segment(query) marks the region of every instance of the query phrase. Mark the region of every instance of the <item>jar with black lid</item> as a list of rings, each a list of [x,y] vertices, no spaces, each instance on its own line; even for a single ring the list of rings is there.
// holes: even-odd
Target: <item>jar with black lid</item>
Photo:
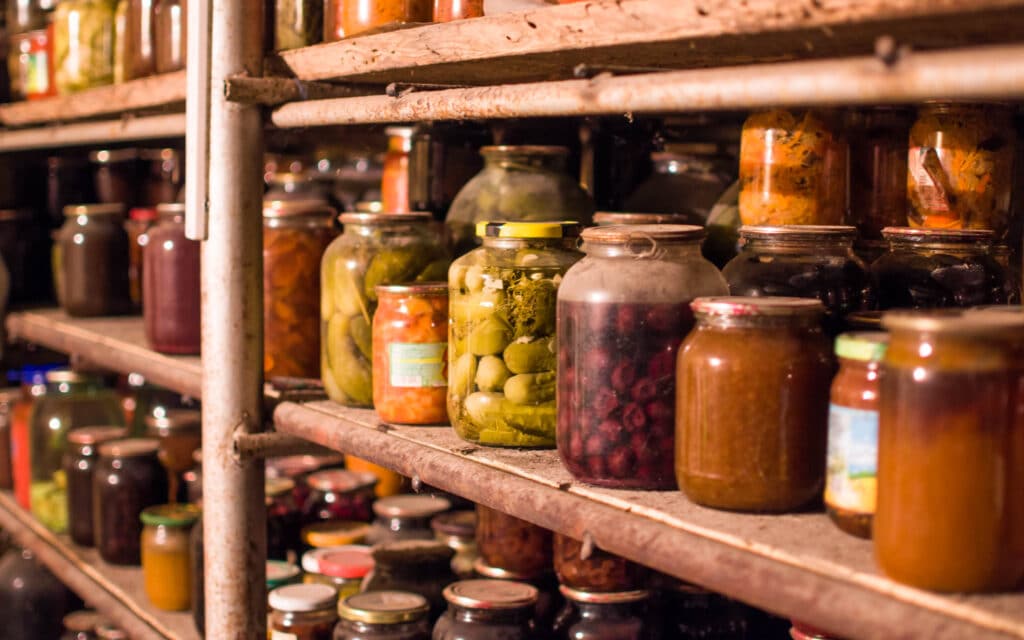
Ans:
[[[380,591],[349,596],[341,601],[338,606],[339,621],[334,632],[334,640],[429,640],[431,633],[428,617],[429,609],[428,603],[422,596],[413,593],[397,591]]]
[[[649,622],[648,607],[651,592],[640,590],[622,592],[600,593],[572,589],[564,585],[559,589],[569,602],[554,627],[554,638],[561,640],[576,640],[583,637],[589,640],[650,640],[656,637],[653,625]]]
[[[128,237],[122,226],[124,206],[116,204],[71,205],[64,208],[65,222],[58,233],[59,261],[62,272],[63,292],[62,306],[69,315],[81,317],[123,314],[130,309]]]
[[[538,593],[534,587],[517,582],[497,580],[465,580],[453,584],[445,589],[444,596],[449,604],[447,612],[437,622],[433,631],[433,640],[532,640],[535,636],[532,619]]]
[[[141,557],[140,543],[142,530],[140,515],[145,508],[166,502],[168,491],[167,476],[158,459],[159,440],[146,438],[134,438],[109,442],[100,446],[99,457],[94,476],[93,510],[94,532],[97,547],[102,558],[110,564],[139,565]]]
[[[417,495],[404,494],[378,499],[373,505],[373,511],[376,517],[367,537],[368,544],[402,540],[433,540],[434,534],[430,527],[431,518],[451,508],[451,503],[446,499],[429,495]]]
[[[127,433],[124,427],[114,426],[82,427],[68,433],[68,449],[64,456],[62,466],[65,472],[68,510],[68,532],[73,542],[82,546],[91,547],[94,543],[93,518],[93,476],[98,457],[98,447],[106,442],[125,437]]]

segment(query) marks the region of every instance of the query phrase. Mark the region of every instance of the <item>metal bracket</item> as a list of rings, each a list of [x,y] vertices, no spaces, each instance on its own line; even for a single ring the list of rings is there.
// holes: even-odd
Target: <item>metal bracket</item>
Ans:
[[[342,98],[379,95],[381,91],[380,85],[364,84],[336,84],[321,82],[306,82],[296,78],[278,77],[266,77],[258,78],[245,75],[236,75],[226,79],[224,85],[224,93],[227,100],[240,103],[273,106],[296,101]]]

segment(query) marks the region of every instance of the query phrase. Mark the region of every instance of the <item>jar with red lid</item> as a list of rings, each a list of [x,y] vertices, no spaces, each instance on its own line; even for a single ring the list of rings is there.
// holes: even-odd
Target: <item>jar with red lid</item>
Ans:
[[[269,629],[270,637],[292,640],[331,640],[337,617],[337,604],[338,596],[335,588],[322,584],[296,584],[279,587],[270,592],[268,601],[269,609]]]
[[[438,23],[480,17],[484,16],[484,0],[434,0],[433,13],[433,21]]]
[[[309,550],[301,556],[301,565],[305,574],[303,581],[308,584],[326,584],[336,589],[340,599],[360,592],[364,579],[374,567],[374,561],[370,547],[359,544]]]
[[[332,520],[369,521],[372,516],[371,507],[375,498],[374,489],[378,481],[375,475],[367,473],[356,473],[339,469],[331,469],[310,474],[306,479],[306,483],[310,490],[310,494],[303,508],[303,522],[308,523]]]
[[[71,431],[67,436],[68,448],[64,455],[62,465],[65,475],[68,515],[68,532],[72,541],[81,546],[91,547],[94,543],[93,518],[93,477],[98,458],[98,449],[104,443],[125,437],[127,433],[125,427],[113,426],[81,427]]]
[[[420,23],[431,23],[432,0],[326,0],[324,22],[324,42],[330,42],[357,35],[391,30]]]
[[[381,195],[383,210],[388,213],[405,213],[411,211],[410,205],[409,192],[410,181],[409,176],[410,154],[412,149],[413,127],[389,127],[384,131],[388,137],[388,148],[384,161],[381,189]]]
[[[143,271],[144,267],[144,248],[148,242],[147,232],[154,226],[159,218],[159,214],[156,208],[144,207],[136,207],[129,210],[128,218],[124,223],[125,230],[128,235],[129,259],[129,290],[132,304],[135,309],[141,309],[142,305]]]
[[[100,446],[93,484],[93,516],[95,541],[101,557],[110,564],[127,565],[139,565],[141,558],[140,544],[142,529],[140,514],[148,507],[165,503],[168,493],[167,476],[158,459],[159,441],[155,439],[135,438],[108,442]]]
[[[199,354],[201,344],[201,327],[200,242],[186,238],[184,225],[185,205],[178,203],[158,205],[160,220],[147,234],[148,240],[144,249],[143,292],[143,312],[147,339],[153,349],[161,353],[176,354]]]

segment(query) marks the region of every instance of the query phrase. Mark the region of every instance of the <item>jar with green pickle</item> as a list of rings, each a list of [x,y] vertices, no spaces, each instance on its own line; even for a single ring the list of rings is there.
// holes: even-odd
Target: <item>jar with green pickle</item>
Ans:
[[[321,372],[326,393],[332,400],[348,406],[372,407],[372,352],[371,333],[373,316],[377,305],[376,285],[444,280],[450,260],[441,236],[436,232],[429,214],[345,213],[339,217],[345,232],[327,247],[321,265]]]
[[[574,222],[482,222],[476,230],[484,245],[457,260],[449,271],[450,305],[448,411],[455,432],[464,440],[490,446],[517,447],[555,447],[555,401],[557,352],[555,335],[557,291],[565,272],[583,256],[576,248],[581,226]]]
[[[63,0],[58,5],[53,18],[54,39],[55,77],[57,91],[62,95],[112,83],[114,75],[115,0]]]

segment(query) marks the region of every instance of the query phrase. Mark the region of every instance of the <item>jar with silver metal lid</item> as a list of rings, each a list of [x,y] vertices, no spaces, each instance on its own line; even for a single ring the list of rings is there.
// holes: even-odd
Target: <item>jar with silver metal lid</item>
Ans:
[[[379,499],[373,505],[373,511],[376,516],[367,537],[368,544],[402,540],[433,540],[434,534],[430,527],[431,518],[450,509],[452,504],[446,499],[429,495],[403,494]]]

